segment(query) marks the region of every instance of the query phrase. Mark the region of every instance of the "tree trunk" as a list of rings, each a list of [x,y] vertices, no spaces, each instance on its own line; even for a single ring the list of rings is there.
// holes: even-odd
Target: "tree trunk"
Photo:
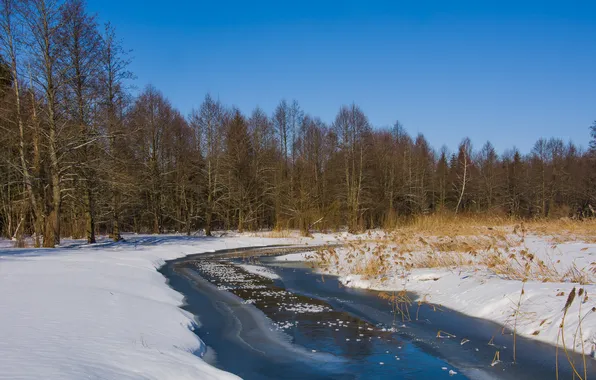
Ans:
[[[95,221],[93,213],[93,200],[91,188],[87,186],[84,196],[85,219],[86,223],[86,236],[88,244],[93,244],[96,242],[95,233]]]
[[[456,204],[455,214],[457,214],[462,201],[466,186],[467,176],[467,169],[468,165],[467,160],[467,156],[468,155],[464,154],[464,169],[462,185],[461,193],[460,193],[457,205]]]
[[[60,244],[60,222],[61,200],[61,190],[60,173],[57,152],[57,141],[56,128],[53,109],[51,109],[49,113],[49,143],[50,163],[50,167],[52,190],[52,212],[50,213],[51,229],[54,246]],[[53,104],[53,99],[51,101]]]

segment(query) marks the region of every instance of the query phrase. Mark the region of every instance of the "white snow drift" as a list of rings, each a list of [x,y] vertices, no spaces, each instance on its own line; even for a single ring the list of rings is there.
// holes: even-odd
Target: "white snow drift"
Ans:
[[[289,240],[238,237],[222,239],[190,238],[179,236],[130,237],[125,242],[116,244],[109,243],[49,250],[23,250],[0,248],[0,378],[9,379],[161,379],[229,379],[237,377],[212,367],[193,354],[201,345],[201,341],[191,330],[195,322],[192,316],[178,307],[183,303],[183,296],[169,288],[164,277],[156,270],[164,261],[190,254],[236,247],[285,243]]]

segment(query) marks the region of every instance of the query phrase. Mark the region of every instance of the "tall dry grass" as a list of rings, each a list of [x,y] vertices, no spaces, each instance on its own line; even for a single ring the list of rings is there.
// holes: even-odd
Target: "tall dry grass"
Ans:
[[[447,213],[437,213],[429,215],[422,215],[400,221],[393,230],[397,232],[414,233],[437,236],[455,236],[476,235],[486,233],[499,233],[499,230],[505,227],[509,229],[519,222],[515,219],[506,217],[482,215],[459,215]]]
[[[513,233],[519,235],[529,234],[548,235],[564,239],[568,237],[571,239],[584,238],[592,242],[596,241],[596,219],[588,219],[580,220],[568,218],[546,219],[522,219],[511,217],[470,214],[466,215],[458,215],[446,213],[437,213],[430,215],[424,215],[402,220],[397,223],[395,228],[390,229],[394,232],[413,233],[436,236],[457,236],[482,235],[500,236]]]
[[[439,214],[412,219],[393,230],[382,233],[368,233],[355,240],[344,240],[346,246],[340,250],[322,250],[317,254],[319,265],[338,273],[349,273],[362,275],[366,279],[374,279],[384,281],[389,277],[401,276],[415,268],[462,268],[487,270],[507,279],[522,281],[529,280],[547,282],[570,282],[582,284],[594,283],[596,272],[596,262],[593,268],[580,268],[573,264],[567,268],[558,267],[548,256],[537,257],[536,253],[529,250],[525,244],[526,237],[531,234],[546,235],[550,238],[562,240],[566,237],[576,240],[596,235],[596,220],[577,221],[566,219],[546,221],[522,221],[501,217],[459,216]]]

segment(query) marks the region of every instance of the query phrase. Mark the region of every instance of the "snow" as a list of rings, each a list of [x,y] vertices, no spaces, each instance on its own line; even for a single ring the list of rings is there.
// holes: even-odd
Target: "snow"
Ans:
[[[170,288],[165,279],[156,269],[168,260],[192,254],[230,248],[301,242],[296,239],[269,239],[239,236],[230,238],[191,238],[183,236],[126,236],[126,242],[112,243],[106,240],[91,246],[76,242],[67,242],[66,247],[50,250],[0,248],[0,255],[0,338],[0,377],[8,379],[83,379],[233,379],[238,377],[212,367],[192,353],[201,350],[202,342],[191,330],[200,322],[179,307],[184,303],[183,296]]]
[[[238,266],[250,273],[270,279],[275,280],[280,278],[278,275],[268,268],[261,266],[246,264],[240,264],[236,265]]]
[[[180,308],[184,301],[183,296],[170,288],[157,270],[165,261],[192,254],[230,248],[284,244],[306,244],[313,245],[355,239],[347,236],[317,235],[313,238],[270,238],[265,236],[229,234],[221,238],[206,238],[179,236],[126,236],[126,242],[113,243],[105,239],[94,245],[87,245],[75,240],[65,240],[59,249],[13,249],[11,240],[0,241],[0,361],[0,377],[10,379],[70,379],[93,378],[141,379],[232,379],[237,377],[214,368],[192,353],[203,349],[201,341],[192,331],[200,321]],[[582,341],[587,353],[594,354],[596,339],[596,315],[592,295],[596,293],[592,272],[596,261],[596,244],[578,241],[559,243],[547,236],[528,236],[522,244],[510,248],[507,254],[519,254],[524,250],[556,269],[557,277],[574,268],[588,279],[588,286],[561,280],[556,282],[529,281],[525,283],[499,275],[477,264],[435,268],[415,268],[405,271],[392,268],[386,278],[370,278],[357,274],[355,268],[380,252],[370,249],[360,258],[349,257],[347,249],[336,249],[338,262],[325,270],[338,275],[346,286],[386,290],[409,290],[417,293],[421,302],[437,304],[477,317],[489,319],[510,327],[515,323],[519,334],[554,344],[560,343],[559,332],[565,301],[572,288],[583,288],[590,297],[578,296],[569,309],[565,325],[566,346],[580,351]],[[312,260],[312,252],[277,257],[278,262]],[[253,275],[276,276],[266,268],[252,265],[242,267]],[[318,312],[312,305],[301,305],[299,312]],[[573,343],[582,316],[582,338]],[[519,313],[514,312],[518,303],[522,304]],[[413,256],[429,254],[411,251]],[[382,250],[392,250],[374,243]]]
[[[15,244],[15,242],[11,240],[7,239],[0,238],[0,249],[13,248]]]
[[[312,251],[308,252],[294,253],[284,255],[276,256],[271,259],[274,261],[278,261],[276,262],[284,261],[291,262],[310,261],[314,260],[313,253]]]
[[[596,310],[594,277],[596,264],[596,244],[579,241],[559,243],[552,236],[528,236],[516,244],[502,249],[502,257],[506,259],[529,253],[533,254],[530,280],[523,282],[481,265],[485,252],[477,252],[471,261],[452,266],[427,268],[417,267],[405,269],[395,258],[399,255],[399,245],[382,244],[366,242],[358,249],[339,248],[335,250],[336,256],[331,256],[330,264],[320,271],[338,275],[345,286],[386,291],[398,291],[405,290],[416,293],[422,303],[441,305],[468,315],[494,321],[507,327],[511,330],[515,327],[518,334],[549,343],[562,345],[559,329],[564,315],[564,306],[571,289],[583,289],[584,295],[576,297],[568,311],[565,321],[565,346],[579,352],[583,350],[592,356],[596,356]],[[386,255],[385,261],[388,268],[385,276],[366,276],[361,272],[365,265],[382,255]],[[411,263],[429,256],[429,252],[412,249],[406,254]],[[463,257],[460,253],[433,251],[430,255],[456,258]],[[574,282],[569,270],[579,273],[585,279],[585,285]],[[540,273],[539,261],[551,270],[544,275]],[[580,335],[579,322],[582,318]]]

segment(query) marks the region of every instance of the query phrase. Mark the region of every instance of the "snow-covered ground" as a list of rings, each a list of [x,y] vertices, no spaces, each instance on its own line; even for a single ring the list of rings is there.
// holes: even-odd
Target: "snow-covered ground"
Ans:
[[[315,259],[315,257],[313,252],[303,252],[301,253],[294,253],[283,255],[277,256],[273,258],[273,261],[281,262],[285,261],[290,262],[311,261]]]
[[[127,236],[125,242],[113,243],[106,240],[91,246],[74,241],[65,241],[63,248],[44,250],[6,248],[10,242],[2,241],[0,252],[0,378],[13,379],[229,379],[237,377],[212,367],[192,354],[201,348],[201,340],[191,331],[196,325],[193,316],[179,308],[184,302],[182,295],[169,288],[164,277],[155,270],[167,260],[191,254],[238,247],[305,242],[299,239],[268,239],[260,237],[190,238],[183,236]],[[324,237],[306,240],[311,244],[323,241]]]
[[[564,313],[564,307],[572,289],[576,288],[576,296],[567,313],[564,332],[565,345],[569,348],[595,356],[596,352],[596,297],[596,287],[594,283],[596,260],[596,244],[577,241],[561,243],[549,236],[527,236],[524,240],[517,236],[508,236],[505,243],[493,244],[490,249],[476,248],[466,252],[443,252],[435,250],[442,244],[427,236],[423,238],[425,248],[411,242],[420,238],[408,238],[406,243],[395,243],[398,239],[374,236],[363,237],[360,243],[349,242],[351,247],[331,250],[322,255],[324,265],[320,270],[324,272],[339,275],[342,282],[346,286],[388,291],[410,291],[416,293],[422,303],[437,304],[476,317],[492,320],[511,329],[515,328],[518,334],[553,344],[562,344],[562,337],[559,332]],[[486,332],[494,336],[502,331]],[[524,282],[521,278],[527,273],[528,280]],[[582,278],[583,285],[573,281]],[[374,275],[376,269],[380,275]]]
[[[182,295],[169,288],[164,277],[156,270],[164,261],[192,254],[230,248],[283,244],[318,244],[337,241],[351,244],[352,248],[336,248],[324,271],[340,275],[344,285],[393,291],[407,290],[416,292],[422,302],[438,304],[478,317],[489,319],[510,327],[515,325],[519,334],[555,344],[560,341],[559,330],[565,303],[572,288],[583,289],[568,310],[565,326],[565,344],[581,352],[581,341],[587,353],[593,353],[596,340],[596,304],[591,297],[596,291],[593,281],[596,253],[596,244],[577,242],[558,243],[548,237],[531,236],[515,244],[495,243],[491,249],[478,249],[468,254],[423,250],[413,246],[404,251],[405,244],[391,244],[391,238],[381,233],[363,236],[321,235],[306,239],[296,237],[280,238],[228,234],[225,238],[196,238],[181,236],[128,236],[125,242],[113,243],[106,240],[90,246],[77,241],[64,241],[63,247],[51,250],[21,249],[7,248],[13,243],[0,240],[0,377],[10,379],[70,379],[93,378],[144,379],[224,379],[237,377],[213,368],[192,353],[201,349],[201,340],[191,331],[199,322],[180,308],[184,301]],[[486,264],[495,258],[498,251],[503,262],[508,260],[528,269],[532,276],[549,282],[530,280],[524,283],[498,271],[500,263],[490,269]],[[366,264],[384,256],[385,276],[366,275]],[[458,262],[458,266],[427,268],[422,265],[429,257]],[[312,260],[315,252],[279,256],[280,261]],[[268,277],[261,267],[246,266],[245,271]],[[398,259],[405,256],[416,265],[406,266]],[[584,278],[588,284],[571,283],[570,278]],[[439,248],[439,241],[430,245]],[[582,318],[580,339],[579,322]]]

